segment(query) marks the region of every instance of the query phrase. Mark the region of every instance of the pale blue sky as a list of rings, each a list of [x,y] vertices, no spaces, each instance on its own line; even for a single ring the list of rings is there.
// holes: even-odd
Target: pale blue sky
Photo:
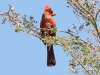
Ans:
[[[68,57],[67,55],[60,46],[55,46],[54,49],[57,65],[53,67],[48,67],[46,61],[47,63],[47,53],[46,48],[42,42],[37,38],[34,38],[33,36],[26,38],[27,35],[24,33],[23,32],[19,33],[15,33],[13,29],[12,29],[10,24],[8,23],[7,23],[4,25],[0,24],[0,60],[0,75],[74,75],[74,74],[69,72],[68,67],[69,69],[68,60],[71,58],[70,55]],[[35,20],[37,20],[38,21],[37,26],[39,27],[40,22],[42,13],[43,13],[44,5],[44,4],[48,4],[53,9],[56,14],[57,15],[53,18],[55,19],[57,28],[63,30],[67,30],[68,28],[72,28],[72,24],[80,25],[79,24],[73,17],[75,17],[74,16],[71,8],[67,8],[67,0],[2,0],[0,3],[0,11],[4,12],[8,10],[8,5],[10,4],[14,6],[15,11],[20,13],[21,15],[34,16]],[[67,34],[57,33],[57,35],[65,35]],[[0,23],[1,21],[1,16],[0,18]],[[83,33],[82,36],[84,36]],[[80,75],[82,75],[81,73]]]

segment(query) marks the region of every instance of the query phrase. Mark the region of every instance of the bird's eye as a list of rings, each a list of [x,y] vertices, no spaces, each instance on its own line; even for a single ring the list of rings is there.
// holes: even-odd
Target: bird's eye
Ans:
[[[51,11],[51,13],[52,15],[53,11]]]
[[[54,12],[50,10],[46,11],[49,12],[51,14]]]

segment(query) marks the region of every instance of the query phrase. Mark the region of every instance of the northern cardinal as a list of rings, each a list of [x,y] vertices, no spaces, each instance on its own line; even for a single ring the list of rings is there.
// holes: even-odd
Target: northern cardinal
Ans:
[[[53,17],[54,16],[57,14],[54,14],[53,10],[47,5],[45,5],[43,15],[42,13],[42,18],[40,24],[41,32],[41,36],[46,35],[47,37],[51,37],[52,38],[54,36],[56,36],[56,33],[52,33],[50,29],[55,27],[55,25],[56,25],[54,20]],[[53,48],[53,44],[50,45],[45,43],[43,44],[47,45],[47,66],[55,66],[56,64],[55,56],[54,53]]]

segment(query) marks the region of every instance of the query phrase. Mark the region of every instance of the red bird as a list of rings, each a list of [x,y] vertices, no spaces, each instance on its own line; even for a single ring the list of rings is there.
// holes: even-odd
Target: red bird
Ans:
[[[53,17],[54,16],[57,14],[54,14],[53,10],[47,5],[45,5],[44,9],[44,13],[42,14],[42,18],[40,24],[40,28],[44,28],[42,29],[41,30],[41,36],[45,35],[49,37],[57,36],[56,35],[56,33],[51,33],[51,30],[50,29],[55,27],[55,25],[56,25],[54,20]],[[56,64],[56,62],[54,53],[53,48],[53,44],[49,45],[48,43],[47,45],[47,66],[55,66]],[[45,45],[47,44],[45,43],[44,43]]]

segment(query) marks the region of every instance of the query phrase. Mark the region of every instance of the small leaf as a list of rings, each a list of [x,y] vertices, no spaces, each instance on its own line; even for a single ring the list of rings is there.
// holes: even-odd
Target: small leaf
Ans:
[[[24,30],[23,29],[21,26],[16,26],[15,32],[19,32]]]
[[[74,72],[74,69],[73,68],[69,68],[70,71]]]
[[[57,30],[57,28],[55,27],[51,29],[51,33],[55,33]]]

